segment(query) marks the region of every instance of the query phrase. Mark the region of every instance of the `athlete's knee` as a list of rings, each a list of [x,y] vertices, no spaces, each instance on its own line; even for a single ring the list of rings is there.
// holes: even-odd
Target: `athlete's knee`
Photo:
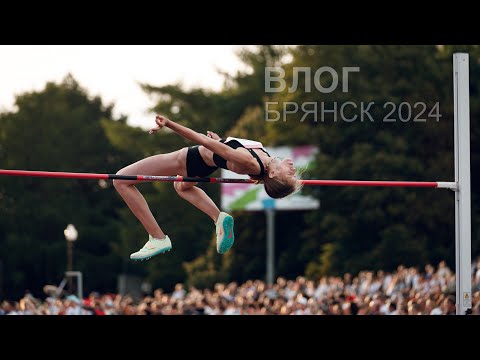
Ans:
[[[126,180],[114,179],[113,182],[114,187],[118,190],[120,190],[125,187],[131,185],[130,182],[131,181]],[[121,169],[115,174],[118,175],[126,175],[125,169]]]
[[[177,193],[179,194],[183,192],[185,190],[183,185],[185,184],[182,182],[174,182],[173,185]]]
[[[178,182],[174,182],[173,184],[176,191],[180,194],[185,191],[189,189],[190,189],[196,185],[196,183]]]

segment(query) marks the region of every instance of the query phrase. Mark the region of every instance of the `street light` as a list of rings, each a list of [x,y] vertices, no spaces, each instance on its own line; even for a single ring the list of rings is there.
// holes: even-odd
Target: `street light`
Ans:
[[[72,270],[73,272],[73,243],[77,240],[78,236],[78,233],[74,225],[70,224],[68,224],[68,225],[64,231],[64,234],[67,241],[67,271],[71,272]],[[72,290],[72,281],[70,276],[69,278],[69,287],[70,293]]]

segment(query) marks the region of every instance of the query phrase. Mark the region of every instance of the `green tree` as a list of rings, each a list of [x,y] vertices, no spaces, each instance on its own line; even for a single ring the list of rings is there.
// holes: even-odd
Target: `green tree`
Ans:
[[[86,290],[93,289],[104,291],[114,288],[116,281],[116,270],[119,266],[119,258],[112,256],[111,246],[118,238],[119,230],[115,210],[121,202],[101,182],[70,179],[51,179],[27,177],[2,177],[0,184],[0,251],[4,269],[4,292],[13,297],[21,296],[26,288],[40,295],[43,285],[48,283],[59,284],[66,267],[66,242],[62,232],[68,223],[74,223],[79,232],[79,238],[75,244],[74,267],[84,273],[86,280]],[[48,83],[42,91],[20,94],[16,99],[17,111],[0,114],[1,142],[0,156],[3,168],[14,169],[83,172],[115,172],[123,161],[123,154],[110,144],[100,121],[113,122],[111,106],[105,106],[99,97],[90,97],[69,74],[60,84]]]
[[[331,66],[341,74],[341,68],[348,66],[359,66],[361,72],[350,74],[349,92],[343,93],[340,89],[328,94],[300,91],[293,93],[282,92],[274,99],[281,104],[287,101],[299,103],[318,102],[319,112],[301,121],[302,113],[291,115],[286,122],[277,122],[269,133],[281,143],[306,142],[318,144],[321,150],[317,158],[317,166],[311,174],[314,178],[329,179],[430,180],[453,181],[453,122],[452,49],[430,46],[359,46],[298,46],[293,52],[293,60],[285,74],[293,74],[292,67],[307,66],[312,69],[311,85],[315,70],[323,66]],[[454,259],[454,209],[453,194],[447,191],[418,189],[307,188],[305,190],[321,199],[322,209],[307,215],[307,228],[303,236],[304,247],[315,257],[307,267],[310,276],[334,273],[355,272],[367,268],[392,270],[400,263],[420,266],[426,262],[436,262],[445,258],[452,266]],[[324,101],[326,109],[332,109],[335,103],[339,106],[348,101],[358,104],[374,101],[376,105],[369,111],[374,120],[348,122],[331,116],[321,117],[320,103]],[[395,104],[397,111],[401,103],[424,103],[427,110],[424,115],[426,122],[412,122],[413,117],[419,113],[420,107],[415,110],[409,121],[402,122],[397,112],[392,116],[396,122],[382,121],[393,107],[382,107],[388,102]],[[471,68],[473,73],[478,72],[478,63],[475,59],[479,50],[475,47],[469,49],[472,55]],[[438,122],[427,114],[435,108],[441,116]],[[472,140],[478,135],[478,125],[472,121]],[[472,97],[478,90],[478,82],[472,77]],[[472,119],[479,109],[474,100],[472,104]],[[333,80],[326,75],[323,85],[327,86]],[[474,161],[472,165],[472,180],[476,177]],[[350,117],[361,112],[352,111],[344,115]],[[474,209],[474,219],[478,219],[478,211]],[[478,196],[474,189],[473,200]],[[287,78],[287,84],[292,82],[292,78]]]

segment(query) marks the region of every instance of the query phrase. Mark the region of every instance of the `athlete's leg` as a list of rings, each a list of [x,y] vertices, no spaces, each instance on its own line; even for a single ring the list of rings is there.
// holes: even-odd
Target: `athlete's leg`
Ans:
[[[201,189],[195,186],[198,183],[186,183],[178,182],[174,184],[175,189],[180,196],[191,203],[206,214],[209,215],[215,224],[216,228],[217,242],[217,251],[222,254],[229,250],[232,246],[234,242],[234,235],[233,231],[234,221],[232,216],[224,212],[220,212],[218,208],[208,195]]]
[[[177,175],[186,176],[186,156],[187,148],[182,149],[171,153],[155,155],[144,159],[127,166],[116,173],[120,175],[143,175],[166,176],[172,176]],[[114,186],[135,216],[136,216],[150,235],[155,238],[160,239],[165,238],[165,234],[161,229],[150,210],[147,203],[142,195],[134,185],[144,181],[114,180]]]
[[[178,194],[184,199],[188,201],[206,214],[212,219],[215,224],[217,220],[220,212],[220,211],[216,205],[210,197],[201,189],[195,186],[198,183],[175,182],[174,187]]]

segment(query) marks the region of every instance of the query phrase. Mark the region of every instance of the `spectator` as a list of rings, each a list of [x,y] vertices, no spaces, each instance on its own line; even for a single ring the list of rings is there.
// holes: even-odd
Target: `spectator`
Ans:
[[[137,302],[129,295],[91,293],[83,302],[75,296],[62,293],[58,299],[56,292],[48,292],[45,301],[34,298],[28,290],[18,302],[3,301],[0,307],[0,315],[168,315],[299,315],[407,315],[429,315],[456,314],[455,293],[455,275],[444,262],[440,262],[436,271],[431,265],[427,265],[423,273],[412,267],[398,266],[396,270],[390,273],[382,271],[361,271],[356,275],[348,273],[341,276],[325,276],[315,281],[301,276],[291,281],[280,276],[273,285],[267,285],[261,280],[248,280],[242,284],[234,282],[226,284],[218,283],[211,289],[200,289],[190,286],[187,291],[182,283],[176,284],[174,291],[170,294],[156,288],[152,296],[146,296]],[[472,313],[480,316],[480,292],[472,285]],[[472,267],[472,283],[476,285],[478,269],[478,260]]]

